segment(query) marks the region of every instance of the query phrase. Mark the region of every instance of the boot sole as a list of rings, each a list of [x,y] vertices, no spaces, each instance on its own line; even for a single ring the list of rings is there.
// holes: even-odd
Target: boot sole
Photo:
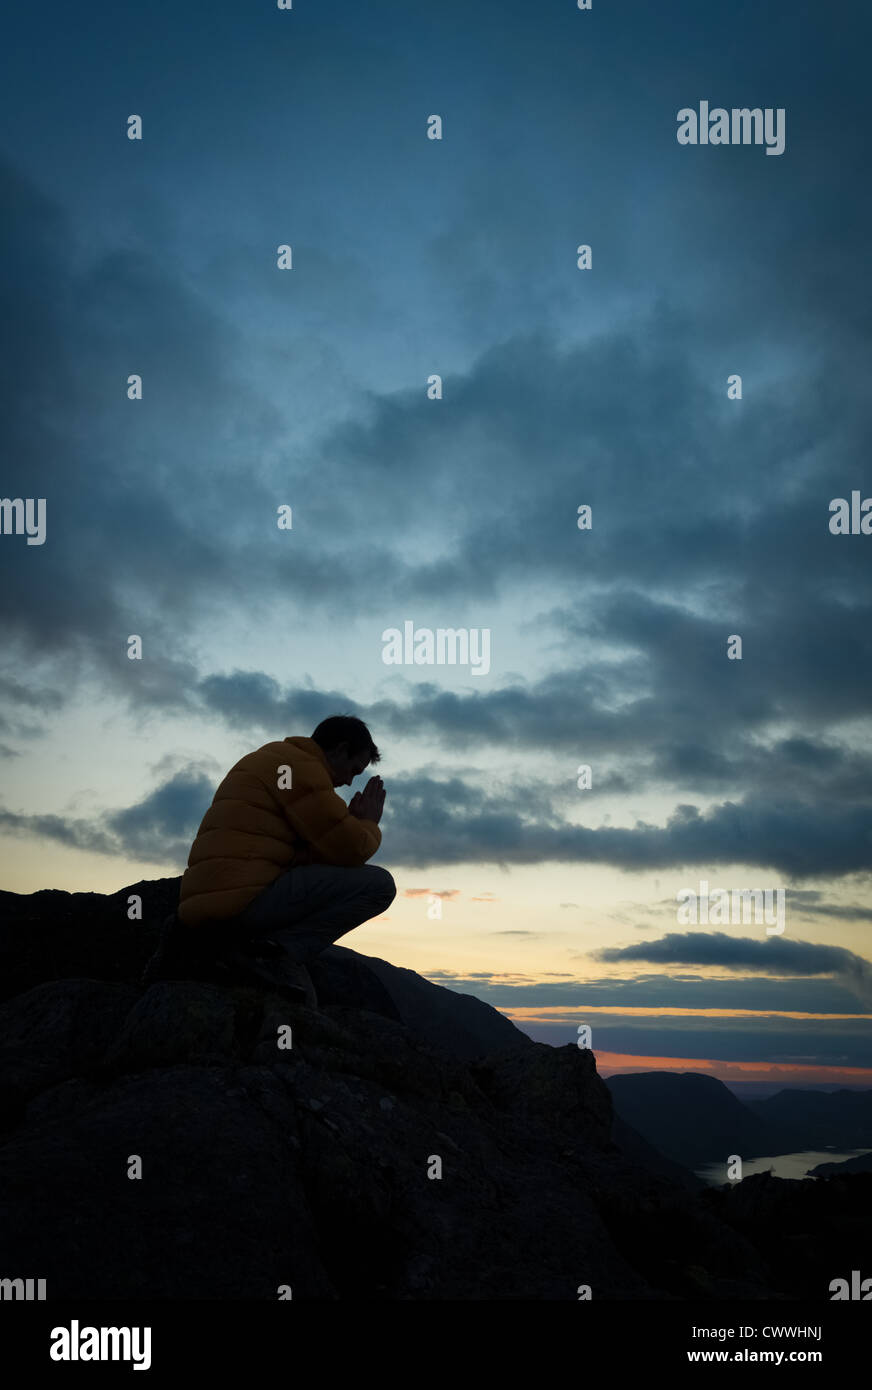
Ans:
[[[302,1004],[307,1002],[306,990],[282,979],[280,973],[260,964],[256,959],[237,952],[224,952],[215,964],[227,969],[234,979],[265,985],[271,990],[280,994],[291,1002]]]

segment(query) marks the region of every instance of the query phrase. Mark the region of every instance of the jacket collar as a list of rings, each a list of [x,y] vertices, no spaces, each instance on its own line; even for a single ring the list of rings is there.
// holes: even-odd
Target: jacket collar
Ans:
[[[319,760],[329,773],[329,764],[325,753],[318,743],[311,738],[299,736],[288,736],[283,741],[291,743],[305,752]]]

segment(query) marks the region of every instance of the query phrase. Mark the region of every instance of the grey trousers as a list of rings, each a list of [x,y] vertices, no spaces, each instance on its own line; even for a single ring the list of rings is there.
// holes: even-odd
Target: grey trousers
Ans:
[[[353,928],[385,911],[396,896],[396,885],[390,872],[378,866],[344,867],[316,864],[289,868],[265,888],[239,916],[238,923],[254,935],[265,935],[280,943],[294,962],[303,963],[313,958]]]

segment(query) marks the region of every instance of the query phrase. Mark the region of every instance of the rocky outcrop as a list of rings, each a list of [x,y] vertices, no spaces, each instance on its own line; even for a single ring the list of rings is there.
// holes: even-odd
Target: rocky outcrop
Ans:
[[[791,1297],[818,1301],[830,1298],[829,1285],[834,1278],[849,1277],[853,1269],[872,1277],[869,1253],[872,1230],[872,1172],[814,1180],[782,1180],[769,1173],[759,1173],[727,1187],[709,1188],[701,1199],[711,1214],[740,1234],[751,1234],[755,1244],[766,1252],[774,1286],[790,1291]]]
[[[46,890],[25,896],[0,891],[0,999],[19,994],[41,982],[62,977],[86,977],[112,981],[137,981],[156,944],[160,924],[178,902],[179,878],[137,883],[110,895]],[[337,945],[318,957],[309,970],[322,1003],[361,1007],[404,1022],[423,1040],[465,1058],[489,1051],[533,1046],[531,1040],[500,1013],[473,996],[457,993],[427,981],[412,971]],[[142,919],[129,919],[130,900],[140,900]]]
[[[534,1045],[531,1039],[502,1014],[476,997],[435,985],[409,969],[398,967],[378,958],[366,956],[336,945],[325,952],[311,964],[310,971],[320,1001],[374,1008],[400,1020],[422,1041],[458,1057],[473,1058],[484,1053],[501,1050],[527,1050]]]
[[[798,1277],[777,1255],[778,1230],[791,1219],[778,1193],[688,1192],[679,1169],[669,1165],[626,1126],[615,1127],[611,1099],[590,1051],[534,1043],[488,1006],[346,949],[334,946],[314,966],[320,1007],[295,1006],[258,987],[185,979],[137,984],[165,909],[169,880],[112,895],[35,894],[10,904],[0,938],[0,955],[18,984],[0,1005],[0,1219],[4,1267],[48,1279],[49,1297],[274,1300],[282,1287],[306,1299],[576,1299],[583,1284],[599,1299],[790,1297]],[[150,904],[142,923],[120,920],[135,890]],[[849,1238],[867,1250],[868,1217],[856,1212]],[[840,1190],[834,1226],[848,1241]],[[828,1246],[827,1259],[838,1261],[848,1250]],[[826,1195],[812,1223],[822,1227]]]
[[[535,1044],[465,1061],[423,1043],[399,1020],[349,1005],[327,1005],[314,1011],[247,988],[168,980],[139,993],[127,983],[77,979],[42,984],[0,1006],[6,1135],[0,1151],[0,1221],[9,1268],[37,1268],[55,1297],[275,1298],[279,1285],[291,1285],[295,1298],[575,1298],[578,1285],[589,1284],[597,1297],[655,1297],[685,1292],[680,1258],[665,1262],[654,1233],[669,1224],[681,1192],[631,1165],[611,1140],[611,1104],[590,1052]],[[763,1292],[766,1274],[757,1254],[736,1240],[709,1272],[714,1291]]]

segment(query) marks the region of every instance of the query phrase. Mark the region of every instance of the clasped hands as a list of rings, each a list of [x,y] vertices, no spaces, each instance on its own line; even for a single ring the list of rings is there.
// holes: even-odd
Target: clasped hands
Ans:
[[[382,779],[378,776],[373,776],[369,780],[364,789],[353,796],[348,805],[350,813],[361,819],[367,819],[378,823],[382,814],[385,798],[385,791]]]

